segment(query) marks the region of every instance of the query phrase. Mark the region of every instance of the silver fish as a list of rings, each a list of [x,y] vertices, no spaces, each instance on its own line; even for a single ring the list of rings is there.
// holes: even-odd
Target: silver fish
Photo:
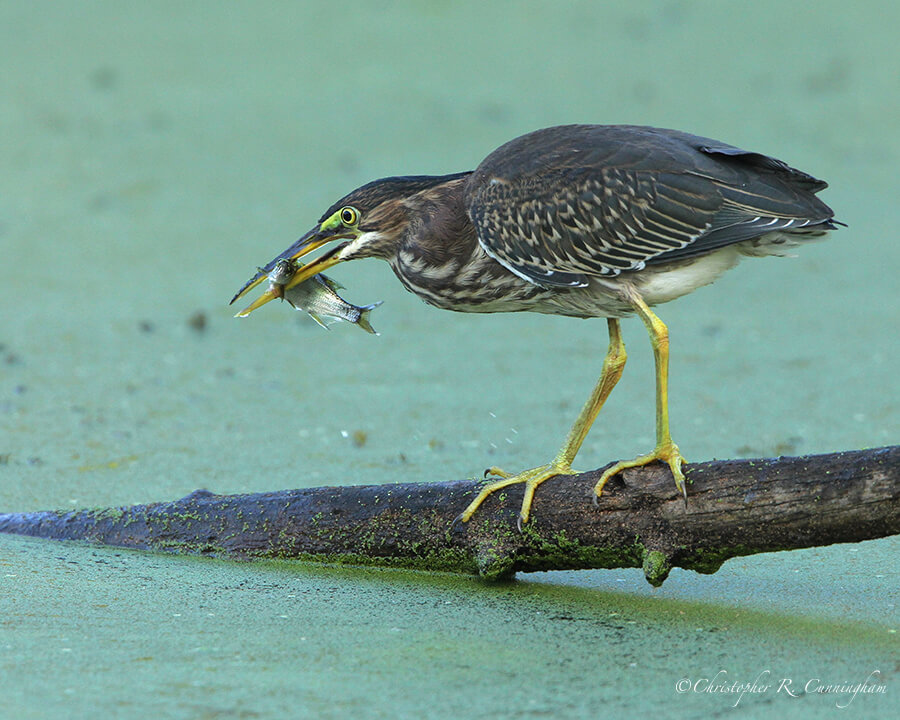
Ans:
[[[291,279],[295,274],[297,270],[297,266],[295,262],[288,258],[282,258],[277,260],[272,268],[267,274],[269,282],[268,291],[272,293],[277,297],[284,299],[284,287]],[[258,272],[266,275],[266,271],[262,268],[257,268]]]
[[[281,296],[298,310],[303,310],[322,327],[327,329],[327,324],[323,318],[334,318],[351,322],[367,332],[378,335],[369,322],[369,316],[372,310],[382,304],[381,301],[365,306],[356,306],[344,300],[336,291],[342,286],[323,274],[317,274],[300,284],[287,289],[282,288],[284,284],[289,281],[289,277],[282,284]],[[272,280],[270,275],[270,290]]]
[[[371,325],[368,318],[371,310],[383,303],[379,302],[365,306],[356,306],[344,300],[337,292],[342,286],[323,274],[318,274],[299,284],[286,290],[286,286],[297,272],[298,267],[294,260],[287,258],[279,258],[267,274],[269,282],[268,291],[275,296],[288,301],[295,309],[305,311],[322,327],[328,329],[328,325],[322,317],[343,320],[356,324],[367,332],[378,335]],[[262,274],[267,272],[262,268],[257,269]]]

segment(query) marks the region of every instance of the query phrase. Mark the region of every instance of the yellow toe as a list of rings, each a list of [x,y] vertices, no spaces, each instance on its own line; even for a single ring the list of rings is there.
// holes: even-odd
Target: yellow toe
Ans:
[[[627,461],[620,461],[605,471],[595,486],[595,498],[599,498],[605,485],[610,478],[624,470],[630,468],[643,466],[656,461],[666,463],[671,470],[677,489],[686,497],[686,486],[682,466],[685,461],[676,443],[669,441],[657,446],[653,452]]]
[[[525,483],[525,491],[519,515],[519,527],[528,521],[535,492],[538,486],[546,480],[555,476],[572,473],[572,468],[555,462],[550,464],[531,469],[514,475],[495,467],[489,468],[485,475],[494,475],[501,478],[484,486],[476,497],[461,514],[458,519],[464,522],[468,521],[479,507],[490,495],[498,490],[517,484]]]

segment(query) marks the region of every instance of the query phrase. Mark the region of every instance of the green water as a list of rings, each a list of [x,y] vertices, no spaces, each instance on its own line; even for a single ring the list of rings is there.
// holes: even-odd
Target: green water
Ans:
[[[377,176],[469,170],[497,145],[530,129],[567,122],[636,123],[675,127],[774,155],[831,182],[823,197],[850,226],[793,259],[748,260],[714,285],[660,309],[672,339],[671,415],[674,438],[689,459],[824,452],[898,442],[898,206],[900,96],[895,4],[705,2],[551,3],[0,3],[0,510],[116,505],[174,499],[202,486],[224,494],[318,485],[473,477],[489,464],[523,469],[550,459],[600,370],[606,323],[527,315],[470,316],[432,310],[401,289],[385,264],[368,260],[334,270],[354,302],[386,301],[371,316],[379,338],[345,324],[325,331],[286,308],[272,305],[239,322],[225,303],[256,267],[293,242],[338,196]],[[502,586],[451,577],[301,566],[230,564],[0,536],[0,717],[135,717],[149,710],[159,717],[598,717],[653,712],[669,716],[886,717],[897,689],[898,543],[894,539],[733,560],[711,577],[676,570],[660,591],[649,589],[638,570],[539,574]],[[624,323],[630,365],[577,459],[583,470],[646,451],[653,443],[652,361],[644,329],[634,320]],[[836,695],[775,692],[781,681],[861,684],[876,669],[887,686],[884,695]],[[743,695],[676,691],[679,680],[714,677],[775,686]]]

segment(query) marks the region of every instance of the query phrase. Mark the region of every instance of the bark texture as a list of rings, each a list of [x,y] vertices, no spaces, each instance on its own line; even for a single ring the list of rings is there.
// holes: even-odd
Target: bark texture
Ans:
[[[667,468],[656,464],[626,471],[609,482],[597,506],[591,502],[592,489],[602,470],[550,479],[537,490],[531,521],[519,532],[516,521],[522,495],[522,485],[492,495],[468,523],[452,523],[482,483],[466,481],[313,488],[227,496],[200,490],[174,502],[89,510],[0,514],[0,532],[148,550],[211,555],[238,559],[287,558],[309,561],[375,565],[480,574],[494,579],[537,570],[642,567],[649,582],[659,586],[674,566],[712,574],[729,557],[871,539],[900,533],[900,445],[884,448],[791,458],[717,461],[687,465],[688,502],[677,492]]]

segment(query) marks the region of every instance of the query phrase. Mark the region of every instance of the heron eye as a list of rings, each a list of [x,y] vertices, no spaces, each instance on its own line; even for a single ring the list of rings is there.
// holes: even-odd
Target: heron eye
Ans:
[[[340,214],[341,222],[346,226],[353,226],[357,224],[359,217],[358,211],[354,208],[349,206],[341,209]]]

